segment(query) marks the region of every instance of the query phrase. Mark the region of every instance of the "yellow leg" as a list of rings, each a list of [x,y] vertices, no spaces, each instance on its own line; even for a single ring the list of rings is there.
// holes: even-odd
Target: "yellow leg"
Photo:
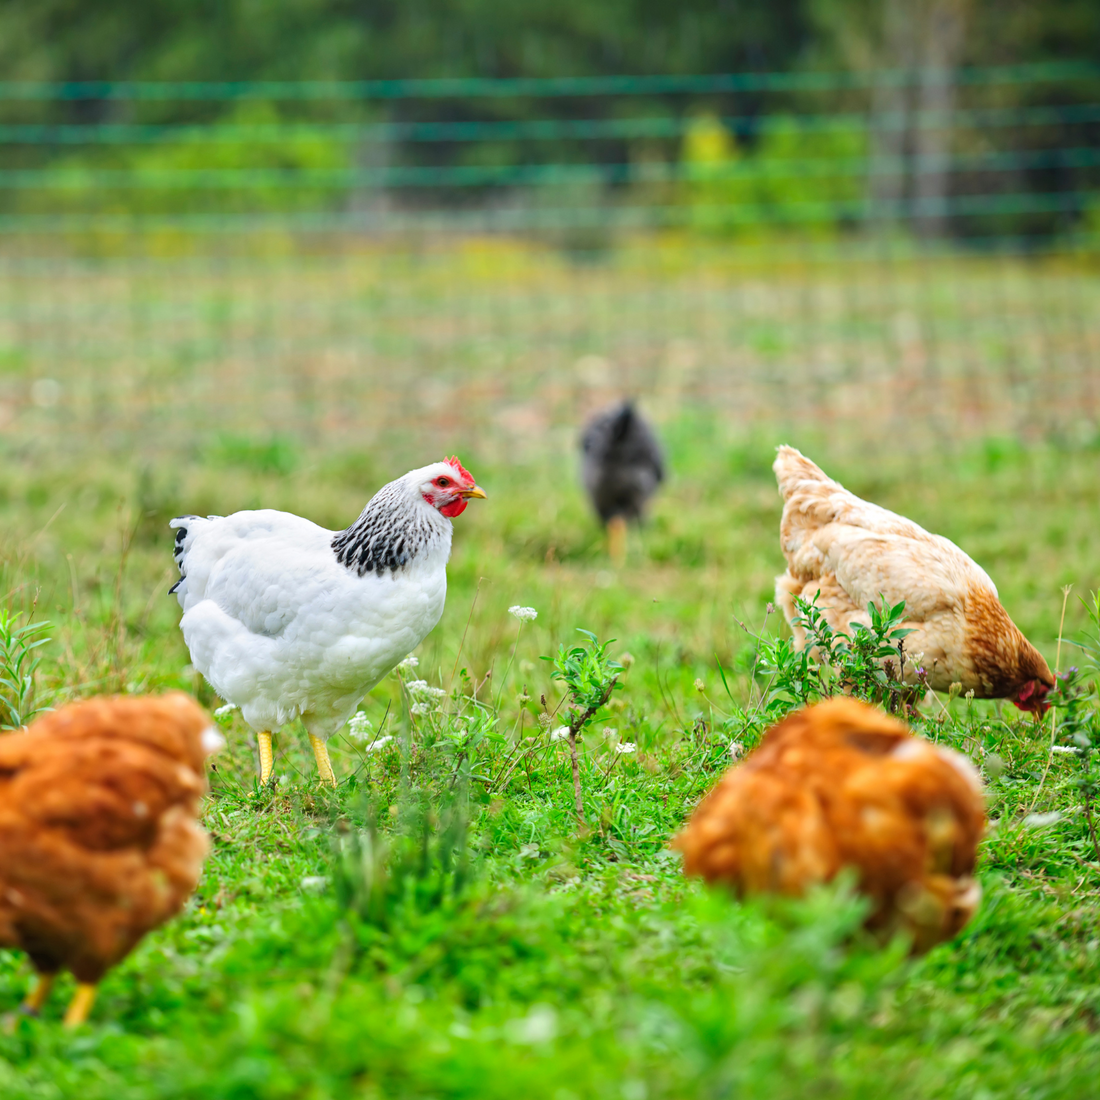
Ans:
[[[96,985],[87,983],[78,983],[77,989],[67,1009],[63,1022],[66,1028],[73,1028],[85,1023],[96,998]]]
[[[319,772],[322,782],[334,788],[337,786],[325,741],[310,734],[309,739],[314,751]]]
[[[257,735],[260,759],[260,786],[267,784],[271,778],[273,767],[272,734],[268,731],[259,731]]]
[[[21,1011],[28,1015],[39,1015],[49,995],[55,980],[55,974],[39,974],[34,988],[27,996],[21,1006]]]
[[[607,526],[609,555],[615,567],[620,567],[625,563],[627,546],[627,522],[623,516],[614,516],[609,521]]]

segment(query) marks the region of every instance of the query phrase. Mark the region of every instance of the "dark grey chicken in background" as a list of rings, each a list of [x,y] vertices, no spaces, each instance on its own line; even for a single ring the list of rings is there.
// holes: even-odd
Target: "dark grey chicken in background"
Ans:
[[[610,556],[617,565],[625,559],[627,521],[641,521],[647,502],[665,476],[662,450],[652,430],[628,400],[619,406],[597,415],[587,425],[582,436],[583,462],[583,482],[597,514],[608,530]]]

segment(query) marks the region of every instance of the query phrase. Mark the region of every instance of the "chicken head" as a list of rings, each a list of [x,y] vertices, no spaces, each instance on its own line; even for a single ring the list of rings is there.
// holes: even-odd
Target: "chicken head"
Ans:
[[[455,518],[465,510],[468,500],[472,498],[486,499],[486,494],[476,483],[473,477],[462,465],[456,455],[421,471],[425,476],[420,491],[424,500],[448,518]]]

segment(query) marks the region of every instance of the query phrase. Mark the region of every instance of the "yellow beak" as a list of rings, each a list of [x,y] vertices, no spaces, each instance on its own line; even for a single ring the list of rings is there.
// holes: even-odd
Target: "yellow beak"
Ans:
[[[475,486],[469,489],[462,490],[460,494],[465,499],[475,498],[482,499],[487,499],[487,495],[480,487],[475,484]]]

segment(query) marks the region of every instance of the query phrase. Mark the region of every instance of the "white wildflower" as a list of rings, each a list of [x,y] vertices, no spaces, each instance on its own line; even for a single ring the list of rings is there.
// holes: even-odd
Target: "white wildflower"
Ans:
[[[393,735],[387,735],[374,739],[370,744],[365,746],[364,751],[369,752],[373,752],[382,748],[387,744],[395,739]]]
[[[417,668],[419,664],[418,658],[413,655],[409,655],[395,666],[399,670],[408,670]]]
[[[630,754],[635,753],[637,747],[635,743],[623,742],[615,746],[615,752],[621,754]]]
[[[410,694],[418,699],[427,700],[439,700],[445,697],[447,693],[444,689],[435,687],[422,680],[415,680],[407,683],[406,687]]]
[[[214,710],[213,715],[217,719],[228,717],[238,707],[234,704],[230,703],[222,706]]]
[[[569,734],[569,726],[560,726],[551,731],[550,737],[551,742],[556,742],[567,738]]]
[[[518,605],[513,605],[508,610],[509,614],[522,622],[534,621],[537,617],[537,612],[535,608]]]
[[[617,734],[617,729],[610,727],[605,727],[602,731],[604,738],[614,738]]]
[[[518,1045],[536,1045],[553,1041],[557,1035],[559,1030],[557,1013],[553,1007],[547,1004],[536,1004],[531,1007],[527,1016],[507,1021],[503,1029],[505,1035],[512,1042]]]
[[[407,682],[406,687],[410,695],[415,700],[410,708],[410,713],[415,716],[421,716],[429,713],[440,706],[447,693],[443,689],[434,687],[423,680],[416,680]]]
[[[348,725],[348,735],[354,740],[358,742],[365,741],[371,734],[373,729],[373,725],[365,713],[361,712],[357,712],[351,718]]]
[[[1074,747],[1070,746],[1054,745],[1051,752],[1065,754],[1074,754],[1078,751]]]

